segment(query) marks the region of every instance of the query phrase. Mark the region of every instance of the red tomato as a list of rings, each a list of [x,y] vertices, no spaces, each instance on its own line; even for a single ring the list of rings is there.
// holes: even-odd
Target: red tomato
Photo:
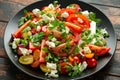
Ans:
[[[80,37],[79,33],[75,33],[74,31],[74,36],[75,36],[74,40],[77,44],[79,42],[80,38]]]
[[[36,28],[32,28],[31,31],[32,34],[38,33],[37,32]]]
[[[76,13],[77,12],[81,11],[81,9],[79,5],[77,4],[71,4],[66,7],[68,8],[75,9]]]
[[[71,14],[71,15],[67,17],[66,21],[69,22],[73,23],[83,28],[84,30],[86,28],[90,28],[90,23],[89,19],[85,16],[81,14]]]
[[[69,62],[63,62],[61,63],[60,64],[61,68],[60,66],[61,69],[60,70],[61,74],[67,74],[68,72],[66,68],[64,67],[70,64]]]
[[[91,51],[92,50],[95,54],[97,56],[102,56],[106,54],[108,54],[108,53],[110,49],[109,47],[103,47],[92,45],[88,45]]]
[[[40,62],[37,60],[35,61],[31,64],[32,69],[33,68],[38,68],[40,66]]]
[[[38,48],[34,46],[32,42],[29,42],[29,49],[33,51],[36,49]]]
[[[79,57],[77,56],[74,56],[73,58],[75,63],[76,62],[78,64],[81,62]]]
[[[92,68],[97,66],[97,62],[95,58],[91,58],[87,60],[88,68]]]
[[[65,22],[65,24],[69,29],[70,27],[71,31],[78,33],[81,33],[82,32],[82,28],[74,24],[69,22]]]
[[[70,15],[71,14],[73,14],[77,12],[73,9],[69,8],[63,8],[62,10],[61,8],[60,14],[64,14],[62,13],[66,12]]]

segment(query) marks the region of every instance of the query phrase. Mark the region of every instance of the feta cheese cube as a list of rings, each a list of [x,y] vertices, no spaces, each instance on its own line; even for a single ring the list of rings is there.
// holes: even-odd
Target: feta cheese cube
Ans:
[[[57,69],[57,65],[54,63],[48,63],[47,61],[47,68],[52,69]]]
[[[94,21],[93,20],[90,24],[91,35],[95,34],[96,32],[96,22]]]
[[[55,10],[55,8],[53,4],[49,4],[48,7],[49,8],[52,10]]]
[[[82,64],[80,63],[79,65],[80,69],[79,67],[80,71],[84,71],[87,67],[87,62],[85,60]]]
[[[77,18],[78,22],[83,23],[83,20],[81,18]]]
[[[36,8],[32,10],[33,14],[35,14],[35,16],[39,17],[39,14],[40,10]]]
[[[31,52],[27,49],[25,48],[19,48],[19,49],[24,56],[27,55],[31,54],[29,53]]]
[[[65,11],[65,12],[61,14],[61,17],[66,18],[70,15]]]
[[[83,51],[85,52],[83,53],[91,53],[91,51],[89,47],[84,47]]]
[[[86,10],[87,11],[84,11],[81,13],[87,17],[89,16],[89,12]]]
[[[46,41],[46,45],[52,48],[56,47],[55,46],[55,43],[54,42]]]

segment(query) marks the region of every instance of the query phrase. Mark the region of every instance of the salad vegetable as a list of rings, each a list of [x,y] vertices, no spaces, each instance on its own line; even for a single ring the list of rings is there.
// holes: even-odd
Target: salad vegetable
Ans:
[[[101,58],[101,56],[104,56],[109,53],[110,48],[106,46],[107,43],[106,38],[110,36],[106,30],[107,29],[102,29],[98,27],[101,21],[101,20],[97,18],[96,14],[93,12],[86,11],[82,11],[81,7],[77,4],[71,4],[69,5],[65,8],[60,8],[60,6],[56,0],[55,2],[48,5],[40,9],[36,8],[31,11],[24,10],[24,16],[20,18],[19,23],[19,28],[11,35],[13,35],[12,40],[10,43],[12,49],[19,57],[19,63],[23,65],[31,66],[32,68],[36,68],[44,72],[46,76],[54,77],[58,77],[62,74],[70,76],[74,76],[82,74],[83,71],[88,68],[92,68],[96,67],[98,63],[96,57]]]

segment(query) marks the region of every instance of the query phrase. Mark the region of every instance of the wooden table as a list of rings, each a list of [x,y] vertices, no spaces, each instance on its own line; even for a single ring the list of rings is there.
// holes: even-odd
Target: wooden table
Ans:
[[[0,80],[38,80],[34,78],[25,74],[17,69],[10,61],[5,52],[4,48],[3,39],[4,35],[4,31],[9,20],[15,14],[21,9],[25,6],[33,2],[35,2],[35,0],[0,0]],[[114,57],[112,59],[108,64],[107,66],[106,66],[101,70],[95,74],[87,78],[83,79],[84,80],[120,80],[120,1],[118,0],[82,0],[96,7],[102,11],[111,21],[116,32],[117,36],[117,45]]]

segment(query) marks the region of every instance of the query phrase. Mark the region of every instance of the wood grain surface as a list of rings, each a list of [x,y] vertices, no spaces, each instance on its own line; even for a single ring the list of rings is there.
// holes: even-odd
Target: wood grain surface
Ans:
[[[15,15],[19,10],[28,5],[34,2],[39,1],[37,0],[0,0],[0,80],[38,80],[25,74],[19,70],[12,64],[7,56],[5,51],[4,48],[4,40],[3,42],[4,36],[4,32],[7,24],[11,17]],[[85,80],[120,80],[120,0],[80,0],[86,2],[94,6],[100,10],[109,18],[112,23],[116,33],[117,37],[117,45],[115,53],[112,59],[108,64],[107,66],[106,66],[101,70],[92,76],[89,77],[84,79]]]

